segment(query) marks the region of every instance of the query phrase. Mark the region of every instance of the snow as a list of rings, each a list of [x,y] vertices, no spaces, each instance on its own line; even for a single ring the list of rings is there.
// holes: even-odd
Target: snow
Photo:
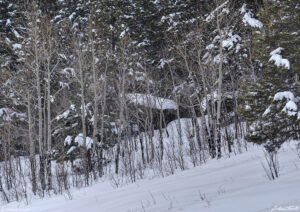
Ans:
[[[247,105],[245,105],[245,109],[246,111],[250,111],[251,110],[251,106]]]
[[[208,44],[210,45],[206,46],[206,50],[210,50],[214,48],[215,48],[214,44]]]
[[[67,67],[69,68],[64,68],[61,72],[61,73],[66,75],[68,78],[71,74],[71,76],[75,76],[75,70],[72,68],[71,68]],[[63,56],[65,57],[64,54]]]
[[[271,56],[271,57],[269,61],[274,61],[276,66],[278,67],[282,66],[286,68],[286,69],[290,69],[290,64],[288,60],[287,59],[283,59],[281,55],[277,55],[278,54]]]
[[[65,138],[64,145],[71,145],[72,140],[72,136],[68,136]]]
[[[251,26],[252,27],[262,28],[263,26],[263,24],[258,20],[252,17],[251,13],[249,11],[247,14],[246,12],[242,20],[244,24],[247,24]]]
[[[279,101],[280,99],[280,101],[284,99],[285,97],[285,99],[294,101],[295,99],[294,94],[292,92],[288,91],[283,91],[285,92],[280,92],[276,93],[274,97],[274,101]]]
[[[58,54],[60,57],[66,60],[68,60],[66,56],[63,54]]]
[[[220,55],[219,54],[215,56],[213,60],[215,64],[219,64],[220,62]]]
[[[165,67],[165,65],[171,63],[174,59],[173,58],[168,60],[166,59],[160,59],[160,62],[158,63],[160,63],[158,67],[159,68],[161,69]]]
[[[69,154],[73,152],[76,148],[77,147],[73,146],[67,151],[67,154]]]
[[[285,50],[281,47],[278,48],[274,50],[269,54],[272,56],[278,54],[280,54],[282,50]]]
[[[79,24],[76,22],[75,22],[72,27],[73,30],[75,28],[78,27]]]
[[[123,38],[125,36],[126,32],[125,30],[120,33],[120,38]]]
[[[215,18],[216,14],[218,14],[218,15],[222,14],[223,13],[227,13],[228,15],[228,10],[226,10],[226,7],[224,11],[224,7],[227,5],[228,1],[225,1],[224,3],[219,6],[208,15],[205,20],[206,22],[210,22],[211,20]],[[219,14],[218,13],[218,11],[221,9],[223,9],[220,14]]]
[[[237,42],[242,39],[241,38],[240,36],[236,34],[237,35],[232,35],[232,33],[229,33],[229,37],[230,36],[228,39],[224,40],[223,39],[222,46],[224,48],[228,48],[228,50],[232,49],[234,45],[234,43],[238,43]]]
[[[78,144],[78,146],[84,146],[84,143],[83,134],[81,133],[79,134],[75,137],[74,142]],[[93,140],[93,139],[87,136],[86,139],[86,145],[87,149],[91,149],[92,148]]]
[[[76,14],[74,11],[69,17],[70,22],[74,17]]]
[[[53,97],[55,96],[50,95],[50,102],[53,103],[54,103],[55,98]]]
[[[11,40],[10,39],[6,37],[5,40],[9,45],[11,42]]]
[[[254,18],[253,17],[253,13],[251,11],[247,11],[246,4],[243,4],[242,8],[240,10],[241,14],[245,14],[244,15],[242,19],[243,23],[246,25],[248,25],[255,28],[262,28],[263,26],[262,22],[261,22],[258,20]]]
[[[10,26],[11,25],[11,21],[12,20],[8,19],[6,21],[6,26]]]
[[[12,109],[8,108],[0,108],[0,118],[1,118],[5,121],[11,121],[12,119],[12,117],[16,117],[20,119],[21,120],[25,120],[23,119],[27,116],[23,113],[14,112]]]
[[[298,109],[296,104],[295,103],[295,102],[290,100],[290,102],[289,100],[285,107],[287,110],[293,111],[297,111],[297,109]]]
[[[288,116],[294,116],[299,115],[299,112],[297,112],[298,108],[294,101],[290,101],[292,100],[288,101],[286,105],[285,106],[282,111],[288,114]]]
[[[177,110],[178,107],[176,103],[172,100],[154,96],[149,94],[131,93],[133,94],[127,94],[126,96],[129,101],[137,105],[153,108],[161,110],[169,109],[173,110]]]
[[[283,48],[280,47],[276,49],[270,53],[271,57],[269,60],[270,62],[273,61],[277,67],[281,67],[281,66],[287,69],[290,69],[290,63],[288,59],[284,59],[280,54],[283,49]]]
[[[76,212],[86,211],[91,212],[108,212],[133,211],[137,212],[141,211],[154,212],[176,211],[191,212],[195,211],[212,212],[265,212],[276,211],[279,209],[294,209],[298,211],[300,204],[300,183],[299,179],[300,169],[299,170],[300,161],[297,155],[294,151],[294,142],[284,145],[283,149],[279,152],[280,176],[276,181],[269,181],[265,175],[262,166],[265,161],[264,155],[260,147],[253,146],[245,153],[229,158],[224,158],[217,160],[212,160],[198,167],[187,170],[168,177],[158,179],[144,180],[118,188],[114,189],[108,181],[99,182],[90,187],[84,188],[79,190],[75,189],[71,191],[71,197],[63,196],[44,197],[43,199],[33,199],[30,205],[22,203],[15,202],[2,206],[2,211],[12,211],[49,212],[65,212],[69,211]]]
[[[265,116],[271,112],[270,107],[270,106],[264,111],[263,116]]]
[[[22,36],[14,29],[12,29],[12,33],[13,32],[15,37],[18,39],[22,38]]]
[[[215,90],[212,95],[210,94],[209,94],[205,97],[203,97],[203,101],[201,103],[202,109],[205,111],[207,108],[207,100],[208,102],[212,100],[211,96],[213,96],[213,101],[216,102],[218,98],[218,94]]]
[[[56,119],[58,121],[64,118],[67,118],[69,116],[70,112],[70,110],[66,110],[65,112],[60,115],[57,116]]]
[[[60,15],[56,15],[58,16],[55,16],[53,20],[60,19],[63,17]]]
[[[296,104],[297,100],[292,92],[288,91],[282,91],[284,92],[280,92],[276,93],[273,99],[275,101],[281,101],[286,98],[287,102],[282,111],[283,112],[287,113],[290,116],[299,116],[300,112],[300,111],[298,112],[297,113],[298,107]]]
[[[76,111],[76,108],[74,104],[71,104],[70,107],[71,110]]]
[[[19,49],[23,48],[22,47],[22,45],[20,44],[14,44],[12,45],[14,50]]]
[[[59,81],[60,88],[61,87],[65,87],[69,89],[69,84],[61,81]]]
[[[240,10],[241,14],[243,14],[247,12],[246,4],[243,4],[242,8]]]

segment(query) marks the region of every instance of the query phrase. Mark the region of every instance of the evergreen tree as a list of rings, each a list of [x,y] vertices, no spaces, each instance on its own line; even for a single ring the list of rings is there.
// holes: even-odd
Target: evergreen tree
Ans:
[[[258,144],[263,144],[268,152],[273,152],[279,149],[282,143],[290,139],[294,139],[299,138],[299,131],[300,111],[299,113],[300,94],[298,77],[300,69],[299,63],[300,61],[300,41],[299,37],[300,21],[300,3],[296,0],[277,1],[264,1],[264,8],[259,13],[259,18],[264,25],[260,31],[258,31],[254,37],[254,56],[257,60],[261,68],[257,81],[250,82],[241,89],[240,97],[243,103],[240,107],[240,111],[244,118],[250,125],[250,131],[247,140]]]

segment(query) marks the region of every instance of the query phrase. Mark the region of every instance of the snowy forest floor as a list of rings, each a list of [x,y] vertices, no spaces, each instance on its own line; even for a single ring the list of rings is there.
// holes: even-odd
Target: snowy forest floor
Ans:
[[[195,211],[206,212],[233,212],[237,211],[250,212],[258,212],[279,211],[293,205],[294,212],[300,206],[300,160],[295,149],[295,142],[291,142],[284,145],[280,151],[279,155],[280,177],[273,181],[267,179],[262,163],[266,163],[262,147],[250,146],[247,152],[228,158],[210,160],[205,164],[185,171],[179,172],[165,178],[140,180],[134,183],[117,188],[113,188],[110,181],[106,180],[97,183],[90,187],[79,189],[73,189],[70,195],[49,197],[42,199],[32,199],[29,205],[19,202],[14,202],[0,207],[0,212],[17,211],[40,212],[80,212],[84,211],[89,212],[116,212],[151,211],[155,212],[176,211],[186,211],[191,212]]]

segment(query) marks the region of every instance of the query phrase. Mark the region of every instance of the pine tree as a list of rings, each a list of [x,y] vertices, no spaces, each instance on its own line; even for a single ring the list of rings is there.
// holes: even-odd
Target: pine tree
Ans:
[[[250,132],[246,139],[250,142],[259,144],[263,144],[268,152],[276,152],[284,142],[290,139],[294,139],[299,138],[300,104],[300,94],[298,77],[300,69],[299,63],[300,61],[300,41],[299,37],[300,21],[300,3],[296,0],[287,0],[285,1],[264,1],[264,8],[259,13],[259,18],[264,25],[260,31],[256,32],[254,39],[254,56],[257,60],[260,66],[259,75],[257,81],[251,82],[243,86],[240,93],[240,97],[242,104],[240,107],[240,111],[244,118],[250,125]]]

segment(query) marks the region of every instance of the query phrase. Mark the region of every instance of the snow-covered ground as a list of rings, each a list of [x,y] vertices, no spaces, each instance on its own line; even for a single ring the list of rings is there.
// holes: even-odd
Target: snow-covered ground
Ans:
[[[290,143],[285,145],[281,150],[279,155],[280,171],[280,178],[274,181],[269,181],[266,176],[262,166],[265,161],[264,155],[260,147],[250,147],[249,151],[239,155],[217,160],[210,160],[205,164],[161,179],[143,180],[118,188],[113,188],[109,181],[100,182],[90,187],[78,190],[73,190],[71,199],[67,196],[57,196],[40,199],[33,199],[29,205],[16,202],[0,207],[0,212],[17,211],[40,212],[115,212],[144,211],[163,212],[167,211],[208,212],[259,212],[282,211],[300,211],[300,161],[295,151],[295,143]]]

